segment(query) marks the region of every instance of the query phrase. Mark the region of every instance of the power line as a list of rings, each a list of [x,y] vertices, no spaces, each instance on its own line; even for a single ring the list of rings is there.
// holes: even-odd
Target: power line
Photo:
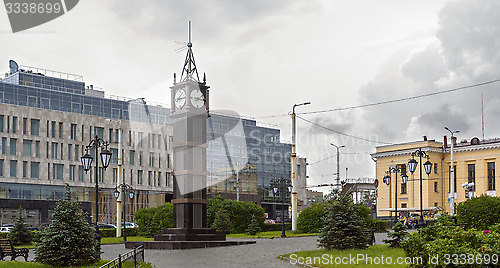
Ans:
[[[332,112],[349,110],[376,106],[393,103],[405,101],[427,97],[431,96],[438,95],[471,88],[482,86],[494,83],[500,82],[500,78],[488,81],[474,84],[455,88],[439,91],[434,92],[425,94],[402,98],[391,100],[372,103],[354,106],[350,106],[346,107],[329,109],[325,110],[321,110],[309,112],[304,112],[296,113],[296,115],[314,114]],[[276,115],[259,117],[255,117],[256,119],[271,118],[287,116],[290,114],[282,114],[280,115]]]
[[[326,127],[306,119],[302,117],[297,115],[297,118],[314,125],[324,129],[338,134],[341,135],[365,141],[381,144],[388,144],[392,145],[395,143],[388,142],[378,141],[364,138],[348,134],[337,131]]]

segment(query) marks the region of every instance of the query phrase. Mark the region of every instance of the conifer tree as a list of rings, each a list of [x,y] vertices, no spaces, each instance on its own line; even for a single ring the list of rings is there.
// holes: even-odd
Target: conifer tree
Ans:
[[[257,220],[257,219],[254,214],[252,214],[251,221],[246,231],[249,235],[255,235],[261,231],[261,229],[260,225]]]
[[[53,216],[53,222],[46,228],[41,231],[40,236],[40,242],[36,244],[35,251],[35,261],[59,267],[73,266],[96,263],[100,258],[100,247],[97,240],[97,234],[95,228],[89,224],[88,218],[88,214],[79,208],[78,202],[72,200],[71,190],[67,184],[65,200],[58,200]]]
[[[216,212],[214,223],[212,224],[212,228],[216,230],[216,231],[224,234],[228,234],[231,233],[231,223],[227,214],[225,210],[221,208]]]
[[[363,233],[365,226],[364,220],[360,215],[359,210],[353,202],[349,193],[344,194],[338,194],[333,197],[333,199],[325,204],[325,209],[324,224],[319,233],[319,246],[329,250],[334,249],[365,248],[367,247],[367,239]]]
[[[407,235],[409,233],[406,231],[408,227],[402,223],[398,221],[392,228],[393,232],[388,233],[388,237],[393,238],[391,239],[387,239],[382,242],[390,244],[390,247],[394,247],[399,248],[401,247],[401,243]]]
[[[32,240],[32,236],[30,231],[27,229],[27,225],[24,223],[25,219],[23,215],[23,209],[20,205],[19,209],[19,213],[17,218],[12,229],[11,230],[6,238],[10,239],[13,244],[13,245],[17,245],[30,244]]]

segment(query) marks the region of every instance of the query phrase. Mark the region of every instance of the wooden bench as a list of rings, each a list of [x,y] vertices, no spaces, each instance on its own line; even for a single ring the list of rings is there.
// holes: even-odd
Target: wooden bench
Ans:
[[[366,230],[362,232],[367,239],[367,241],[369,245],[374,245],[375,243],[375,236],[373,230]]]
[[[0,239],[0,260],[4,260],[4,257],[9,256],[11,256],[11,261],[14,261],[18,256],[24,257],[26,262],[28,257],[29,252],[28,248],[14,248],[11,241],[8,239]]]

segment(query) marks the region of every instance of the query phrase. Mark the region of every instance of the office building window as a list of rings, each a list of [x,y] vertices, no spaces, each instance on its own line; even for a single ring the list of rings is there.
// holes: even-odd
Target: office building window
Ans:
[[[59,130],[58,128],[59,134],[59,138],[62,138],[63,136],[63,123],[61,122],[59,122]]]
[[[40,157],[40,141],[36,141],[35,144],[35,157]]]
[[[152,148],[155,148],[155,144],[156,136],[155,134],[152,134],[151,144]]]
[[[40,120],[38,119],[31,119],[31,135],[34,136],[39,136],[40,122]]]
[[[99,167],[98,174],[98,179],[100,183],[103,183],[104,182],[104,178],[103,174],[104,175],[103,171],[104,171],[102,167]]]
[[[118,164],[118,149],[113,149],[114,148],[110,149],[110,150],[112,154],[110,161],[111,164]]]
[[[11,137],[10,142],[10,155],[16,155],[17,147],[17,139],[12,139]]]
[[[434,204],[434,207],[438,207],[438,203],[436,201]]]
[[[70,160],[71,162],[73,154],[72,153],[72,144],[68,144],[68,160]]]
[[[158,172],[158,176],[157,177],[158,179],[157,184],[158,182],[157,186],[161,186],[161,179],[162,175],[161,177],[162,173],[160,172]]]
[[[456,193],[457,191],[457,182],[456,177],[457,179],[457,174],[456,165],[454,165],[454,173],[453,171],[454,175],[453,181],[454,183],[454,187],[453,192]],[[451,165],[449,168],[449,181],[451,182],[451,177],[452,179],[451,175],[452,171],[451,173]],[[449,190],[451,193],[451,183],[449,185]]]
[[[154,153],[150,152],[149,155],[149,167],[154,167]]]
[[[143,134],[142,132],[138,132],[138,146],[141,147],[143,146]]]
[[[117,168],[113,168],[112,172],[112,176],[113,184],[116,184],[118,180],[118,170]]]
[[[137,173],[137,183],[138,185],[142,185],[143,181],[143,172],[142,170],[138,170]]]
[[[12,122],[12,133],[17,133],[17,128],[18,120],[17,120],[18,118],[14,116],[13,115]]]
[[[401,183],[401,194],[407,194],[407,184],[405,183]]]
[[[28,163],[27,161],[23,161],[22,173],[22,177],[25,178],[27,178]]]
[[[475,185],[475,164],[468,164],[468,182],[470,183],[474,183]]]
[[[99,138],[104,139],[104,128],[100,127],[94,127],[94,136],[97,135],[98,137]]]
[[[17,161],[15,160],[10,160],[10,177],[14,178],[17,177]]]
[[[437,174],[438,174],[438,164],[436,163],[434,163],[434,173]]]
[[[79,165],[78,170],[78,180],[81,182],[85,181],[84,180],[84,170],[82,165]]]
[[[152,180],[152,171],[148,171],[148,185],[153,185],[151,184]]]
[[[495,162],[489,162],[487,163],[488,181],[488,190],[495,190]]]
[[[69,179],[70,181],[74,181],[75,179],[75,165],[70,165],[69,168]]]
[[[171,180],[170,173],[167,172],[166,175],[165,185],[166,187],[170,187],[171,186],[171,182],[170,182]]]
[[[31,162],[31,174],[30,174],[32,179],[38,179],[39,177],[39,162]]]
[[[113,143],[113,129],[110,128],[108,134],[109,139],[108,140],[109,143]],[[115,141],[117,141],[116,139]]]
[[[71,124],[70,129],[70,139],[72,140],[76,140],[76,136],[77,126],[76,124]]]
[[[4,132],[4,115],[0,115],[0,132]]]
[[[7,139],[4,137],[2,137],[2,154],[4,154],[5,156],[6,153]]]
[[[2,159],[0,159],[0,177],[3,177],[4,175],[4,171],[3,173],[4,167],[4,160]]]
[[[56,137],[56,123],[57,122],[53,121],[51,123],[51,137],[54,138]]]
[[[53,159],[57,159],[58,149],[58,143],[53,142],[52,144],[51,157]]]
[[[22,131],[25,136],[27,133],[27,118],[23,118],[23,127]]]
[[[141,152],[143,151],[139,152],[139,166],[142,166],[143,164],[143,152]]]
[[[53,164],[53,180],[63,180],[63,173],[64,165],[62,164]]]
[[[133,166],[135,162],[135,152],[134,150],[130,150],[129,153],[129,164]]]
[[[23,140],[23,156],[27,157],[31,157],[32,155],[32,141],[30,140]]]
[[[80,161],[79,149],[79,145],[75,145],[75,148],[74,161]]]
[[[434,192],[436,192],[437,194],[438,190],[438,182],[434,182]]]
[[[402,203],[401,206],[401,208],[407,208],[407,204],[406,203]]]

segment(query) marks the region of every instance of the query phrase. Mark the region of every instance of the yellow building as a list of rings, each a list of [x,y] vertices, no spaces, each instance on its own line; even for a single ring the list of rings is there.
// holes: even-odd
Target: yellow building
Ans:
[[[449,145],[445,136],[444,142],[438,142],[434,140],[428,140],[425,136],[423,141],[414,142],[376,147],[376,152],[372,156],[376,163],[376,177],[378,181],[377,216],[382,217],[394,217],[396,206],[399,215],[407,215],[411,213],[420,213],[421,207],[425,218],[430,218],[436,213],[451,212],[450,189],[451,143]],[[485,195],[496,196],[496,180],[495,169],[497,158],[500,158],[500,139],[484,140],[474,139],[458,142],[454,141],[455,189],[455,204],[464,201],[469,197]],[[404,164],[408,178],[406,183],[402,183],[402,176],[401,167],[396,174],[394,170]],[[414,174],[410,173],[408,163],[413,158],[418,162]],[[425,171],[424,164],[428,159],[432,164],[429,176]],[[422,172],[422,207],[420,203],[420,164]],[[391,179],[389,185],[385,184],[383,177],[390,174]],[[419,150],[430,157],[411,156],[416,155]],[[389,172],[390,168],[394,172]]]

